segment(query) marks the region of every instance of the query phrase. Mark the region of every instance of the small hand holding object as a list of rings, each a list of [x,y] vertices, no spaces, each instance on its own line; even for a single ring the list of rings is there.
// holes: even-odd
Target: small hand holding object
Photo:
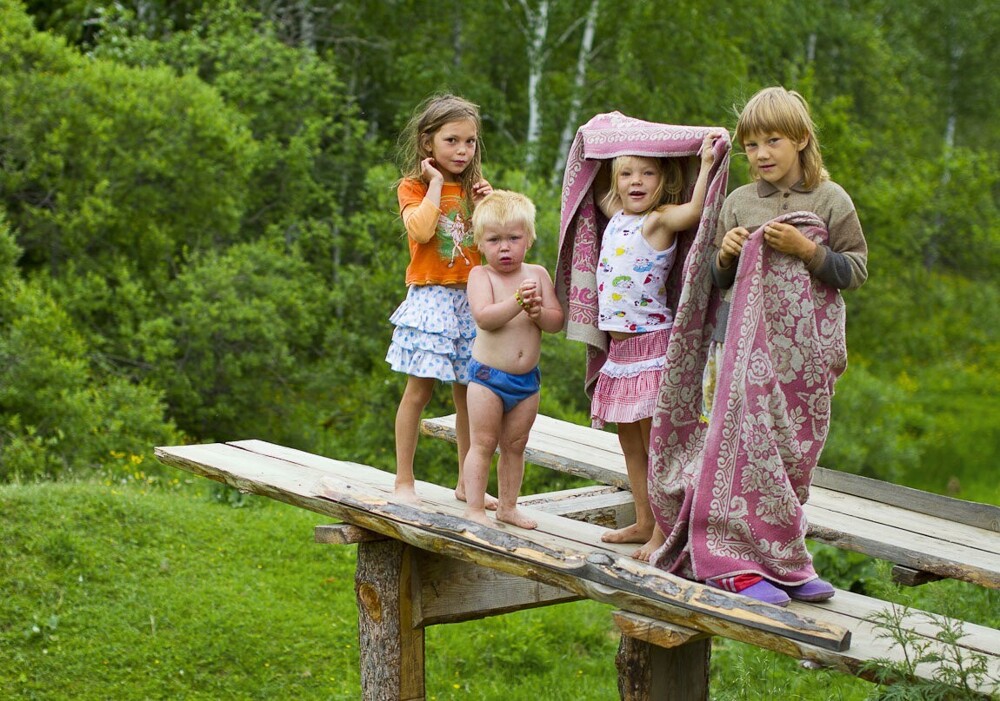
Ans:
[[[763,232],[764,242],[776,251],[797,257],[804,261],[809,261],[816,252],[816,244],[804,236],[795,226],[785,223],[774,222],[766,225]]]
[[[537,318],[541,313],[541,300],[537,290],[537,283],[533,280],[524,280],[520,285],[517,292],[517,296],[520,305],[530,318]]]
[[[721,132],[715,131],[711,131],[705,135],[699,153],[703,167],[709,166],[713,164],[715,159],[714,147],[714,143],[722,136]]]
[[[477,204],[488,195],[492,193],[493,189],[491,185],[484,179],[479,181],[472,186],[472,196],[473,202]]]
[[[726,232],[719,253],[719,264],[723,267],[729,267],[732,261],[739,257],[743,246],[750,234],[746,228],[742,227],[736,227]]]
[[[421,174],[422,179],[429,184],[435,181],[443,181],[443,176],[436,166],[436,161],[431,157],[422,160],[420,164]]]

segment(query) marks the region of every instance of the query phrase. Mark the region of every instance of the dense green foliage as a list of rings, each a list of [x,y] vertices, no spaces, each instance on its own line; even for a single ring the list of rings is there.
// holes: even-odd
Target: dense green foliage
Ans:
[[[420,3],[237,2],[0,2],[0,209],[5,215],[0,347],[6,360],[0,403],[0,480],[28,480],[98,470],[111,451],[148,455],[153,442],[256,437],[392,469],[391,423],[403,382],[382,360],[391,330],[385,319],[402,297],[406,253],[395,208],[393,150],[398,131],[415,103],[433,91],[458,91],[483,105],[486,174],[495,185],[528,191],[540,208],[536,261],[554,265],[561,170],[568,135],[594,113],[613,109],[660,122],[733,125],[737,106],[759,86],[779,82],[803,92],[813,105],[828,169],[855,199],[871,247],[869,283],[848,297],[851,368],[839,385],[825,465],[996,502],[999,490],[989,476],[1000,438],[996,423],[998,269],[1000,262],[998,75],[991,67],[1000,11],[992,4],[897,3],[787,2],[638,2],[616,9],[603,0],[539,0],[474,7],[450,0],[432,14]],[[582,348],[559,337],[546,339],[543,412],[585,422]],[[448,481],[454,467],[449,448],[420,444],[419,476]],[[443,387],[429,411],[450,412],[448,393]],[[743,160],[733,158],[732,185],[748,178]],[[530,488],[541,488],[552,478],[529,474]]]
[[[351,575],[353,551],[310,545],[311,514],[214,490],[212,504],[152,458],[152,446],[254,437],[392,470],[392,421],[404,381],[383,362],[391,331],[387,318],[402,298],[406,248],[396,210],[394,144],[411,109],[431,92],[455,91],[482,105],[486,175],[495,186],[526,191],[537,203],[539,239],[530,255],[551,269],[556,259],[562,162],[574,129],[595,114],[613,110],[657,122],[734,126],[737,107],[759,87],[780,83],[804,93],[813,107],[827,168],[856,202],[870,248],[870,281],[848,296],[850,368],[839,384],[824,465],[981,501],[1000,503],[994,464],[1000,452],[1000,339],[1000,139],[999,4],[989,2],[729,0],[534,0],[491,2],[385,0],[369,3],[322,0],[0,0],[0,485],[0,517],[0,696],[20,698],[356,698],[358,683]],[[583,604],[428,630],[428,698],[613,698],[613,633],[602,606]],[[712,689],[717,699],[794,698],[865,698],[873,688],[850,679],[796,675],[793,661],[719,641]],[[869,561],[820,548],[816,565],[836,582],[995,626],[998,622],[996,593],[944,582],[910,594],[889,591]],[[543,349],[542,413],[586,423],[582,345],[548,336]],[[417,476],[449,485],[454,479],[454,449],[440,441],[419,443]],[[565,486],[567,477],[528,469],[526,491]],[[427,412],[451,413],[450,392],[442,387]],[[730,186],[747,181],[746,163],[734,156]]]

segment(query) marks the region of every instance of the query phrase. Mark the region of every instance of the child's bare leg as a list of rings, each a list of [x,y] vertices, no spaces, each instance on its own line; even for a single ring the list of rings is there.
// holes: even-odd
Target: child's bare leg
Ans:
[[[453,397],[456,410],[456,438],[458,454],[458,477],[455,492],[456,498],[460,501],[466,501],[466,494],[464,478],[465,463],[470,449],[470,436],[467,393],[468,387],[455,381],[453,385]],[[497,499],[487,493],[485,497],[485,508],[494,511],[497,507]]]
[[[539,524],[516,507],[524,472],[524,453],[530,430],[537,414],[539,396],[537,393],[518,404],[503,417],[503,427],[500,438],[500,458],[498,464],[499,502],[496,519],[526,529],[534,529]]]
[[[648,491],[648,451],[649,429],[643,430],[643,422],[651,423],[651,419],[643,419],[636,422],[618,424],[619,441],[623,449],[630,486],[634,500],[636,516],[636,523],[622,528],[608,531],[602,535],[602,541],[614,543],[638,543],[647,544],[653,536],[655,521],[649,504]]]
[[[470,446],[465,461],[463,475],[466,506],[463,517],[488,526],[495,525],[486,515],[485,497],[492,459],[498,443],[503,415],[502,401],[492,391],[478,384],[472,384],[468,390],[468,420],[474,428],[470,433]]]
[[[394,496],[403,501],[416,504],[420,502],[415,490],[413,464],[419,432],[419,424],[421,413],[433,394],[435,379],[409,376],[397,411],[395,423],[396,471],[394,490]]]

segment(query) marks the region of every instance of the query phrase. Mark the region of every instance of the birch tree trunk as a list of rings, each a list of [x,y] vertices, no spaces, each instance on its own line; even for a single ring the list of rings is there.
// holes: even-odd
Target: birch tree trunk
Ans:
[[[528,40],[528,105],[529,109],[526,139],[526,169],[530,171],[536,160],[542,125],[541,107],[539,103],[539,89],[545,64],[545,43],[548,30],[548,19],[549,5],[548,0],[542,0],[539,4],[537,10],[532,8],[526,0],[521,0],[526,18],[526,32]]]
[[[553,168],[552,183],[558,185],[562,177],[562,172],[565,166],[567,155],[577,128],[584,93],[587,70],[587,65],[591,55],[596,29],[600,0],[591,0],[578,53],[570,106],[561,133],[555,162]]]

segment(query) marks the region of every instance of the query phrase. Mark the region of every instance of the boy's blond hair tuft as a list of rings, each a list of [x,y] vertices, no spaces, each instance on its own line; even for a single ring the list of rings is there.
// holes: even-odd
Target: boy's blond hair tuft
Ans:
[[[830,177],[823,164],[815,127],[807,101],[798,93],[779,86],[761,89],[748,101],[739,115],[735,136],[736,141],[745,149],[745,141],[752,136],[776,132],[796,141],[807,139],[807,145],[799,153],[805,187],[811,190]],[[749,167],[752,178],[757,181],[760,176],[755,165],[751,163]]]
[[[487,228],[499,228],[514,225],[523,225],[529,237],[528,246],[532,245],[535,239],[535,219],[536,209],[534,204],[529,197],[521,193],[505,190],[495,190],[478,204],[472,216],[473,235],[475,244],[479,246]]]

